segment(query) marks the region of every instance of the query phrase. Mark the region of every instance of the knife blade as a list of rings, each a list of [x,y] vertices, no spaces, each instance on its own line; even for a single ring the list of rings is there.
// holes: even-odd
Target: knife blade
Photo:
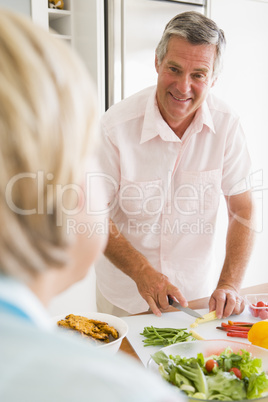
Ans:
[[[181,311],[185,312],[185,313],[194,317],[203,319],[203,316],[199,314],[199,313],[194,310],[193,310],[188,307],[184,307],[178,302],[174,300],[169,296],[168,297],[169,304],[178,309]]]

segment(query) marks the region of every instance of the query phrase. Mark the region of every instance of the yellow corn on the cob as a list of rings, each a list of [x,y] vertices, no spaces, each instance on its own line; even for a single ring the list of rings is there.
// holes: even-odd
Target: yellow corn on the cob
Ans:
[[[197,318],[194,323],[193,323],[189,326],[192,328],[196,327],[200,324],[203,323],[217,319],[216,313],[215,309],[214,311],[211,311],[211,312],[204,315],[203,314],[203,318]]]

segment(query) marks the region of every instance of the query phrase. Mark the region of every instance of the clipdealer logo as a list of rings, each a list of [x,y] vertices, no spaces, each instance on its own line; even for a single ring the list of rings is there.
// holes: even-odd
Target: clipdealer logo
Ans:
[[[137,234],[149,235],[147,234],[156,235],[190,235],[188,234],[197,235],[201,234],[208,235],[212,235],[214,232],[214,225],[210,222],[206,222],[205,219],[197,219],[193,222],[181,221],[178,219],[173,220],[172,222],[167,218],[163,218],[160,223],[156,222],[151,224],[147,222],[139,222],[135,219],[129,219],[127,223],[127,228],[128,232]]]
[[[109,233],[109,219],[105,224],[94,221],[94,224],[80,222],[76,224],[75,216],[85,208],[86,214],[95,216],[108,214],[114,209],[120,207],[121,211],[127,216],[126,222],[118,226],[118,231],[123,231],[158,234],[158,233],[183,234],[212,234],[214,228],[210,222],[206,222],[202,217],[208,204],[217,209],[220,196],[211,183],[201,184],[197,186],[190,183],[185,183],[167,193],[160,183],[149,183],[141,185],[137,183],[127,183],[119,189],[116,181],[111,176],[100,173],[86,173],[86,183],[85,187],[74,184],[63,185],[50,183],[54,177],[51,173],[45,174],[42,170],[35,173],[21,173],[11,178],[7,184],[5,194],[6,201],[10,209],[15,213],[21,215],[46,214],[56,214],[56,224],[60,227],[63,223],[63,216],[68,217],[67,223],[70,231],[81,233],[86,233],[90,236],[94,233]],[[231,193],[235,193],[238,188],[241,193],[251,188],[252,197],[257,205],[257,218],[254,222],[250,219],[244,218],[232,211],[231,203],[228,205],[229,211],[236,220],[250,229],[260,233],[263,229],[263,172],[260,170],[251,174],[249,183],[242,181],[236,184]],[[34,180],[37,203],[33,208],[24,209],[17,205],[13,198],[13,188],[22,180]],[[101,203],[97,208],[92,204],[91,197],[100,182],[116,195],[109,205]],[[72,209],[66,207],[63,199],[71,193],[77,201]],[[169,217],[174,211],[184,219],[176,218],[170,221]],[[56,209],[48,200],[48,195],[53,195],[55,201]],[[165,216],[160,222],[157,216],[163,215],[163,208]],[[192,218],[196,215],[197,217],[195,221],[186,218]]]
[[[62,226],[63,222],[63,215],[68,216],[77,215],[82,209],[84,205],[85,199],[84,191],[82,187],[76,184],[60,185],[62,184],[51,184],[50,181],[54,180],[54,175],[50,173],[46,174],[42,171],[38,171],[37,173],[31,173],[27,172],[18,174],[12,177],[6,185],[5,196],[7,204],[14,213],[25,216],[38,214],[39,215],[45,214],[49,215],[56,214],[56,222],[57,226]],[[22,184],[26,189],[27,187],[25,180],[27,181],[31,180],[31,188],[35,190],[35,193],[32,198],[37,200],[33,208],[22,208],[15,203],[13,194],[14,186]],[[77,200],[76,206],[72,208],[68,208],[65,206],[64,197],[67,197],[72,193],[73,198]],[[54,202],[50,202],[53,198]]]
[[[215,181],[209,182],[198,182],[196,183],[186,182],[179,184],[175,189],[172,177],[172,172],[168,172],[168,181],[169,185],[165,187],[160,179],[153,182],[133,182],[123,181],[119,186],[112,176],[105,174],[87,174],[87,207],[89,207],[89,213],[94,214],[99,214],[99,210],[94,211],[90,206],[90,196],[93,181],[100,179],[104,181],[109,193],[113,193],[112,201],[103,212],[109,212],[119,207],[124,214],[130,217],[137,216],[153,217],[164,211],[165,214],[172,215],[174,210],[179,214],[184,216],[197,215],[197,214],[204,215],[206,207],[214,208],[218,205],[219,199],[219,186]]]

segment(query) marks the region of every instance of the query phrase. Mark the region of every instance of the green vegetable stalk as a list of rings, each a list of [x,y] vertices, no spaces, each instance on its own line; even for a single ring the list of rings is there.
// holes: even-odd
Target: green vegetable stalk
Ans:
[[[192,340],[194,340],[190,333],[186,331],[186,328],[179,329],[171,328],[158,328],[151,326],[149,327],[145,327],[141,335],[143,335],[146,339],[143,340],[145,346],[166,346],[177,343]]]
[[[183,375],[187,378],[192,381],[194,385],[197,392],[201,393],[206,396],[208,395],[208,387],[206,379],[204,374],[201,368],[197,362],[192,362],[188,365],[179,365],[177,366],[179,373]]]

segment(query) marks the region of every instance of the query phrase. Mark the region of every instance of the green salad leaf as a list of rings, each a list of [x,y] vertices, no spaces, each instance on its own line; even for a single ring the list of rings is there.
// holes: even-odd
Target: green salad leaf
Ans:
[[[188,359],[184,357],[180,358],[180,356],[168,356],[162,351],[157,351],[152,357],[155,362],[159,365],[159,370],[163,378],[168,381],[177,386],[181,389],[188,395],[192,395],[198,392],[206,397],[208,395],[208,391],[206,378],[203,371],[198,362],[198,359],[194,358],[190,358]]]
[[[262,368],[262,363],[261,359],[252,357],[251,353],[246,350],[242,349],[237,353],[234,353],[231,348],[227,348],[221,355],[213,355],[206,358],[202,353],[198,353],[197,357],[193,357],[187,358],[179,355],[173,356],[171,355],[167,356],[163,351],[159,351],[152,355],[152,359],[159,365],[159,370],[163,378],[179,388],[189,396],[200,399],[232,401],[233,400],[252,399],[262,397],[266,391],[268,394],[268,378]],[[205,367],[206,361],[210,359],[217,360],[218,366],[217,371],[208,372]],[[236,368],[240,370],[241,374],[239,378],[230,370]]]
[[[264,392],[268,391],[268,380],[266,374],[263,372],[259,374],[252,374],[249,379],[247,390],[247,399],[252,399],[261,397],[263,393]]]
[[[178,365],[177,368],[180,374],[192,381],[195,387],[196,391],[205,395],[206,397],[208,394],[208,387],[205,375],[204,375],[203,371],[200,366],[197,362],[191,362],[190,364]]]
[[[209,391],[209,399],[224,400],[240,400],[246,398],[246,391],[244,383],[240,380],[234,375],[230,373],[219,370],[215,375],[207,376],[208,387]]]
[[[233,367],[239,368],[242,374],[242,377],[250,377],[251,374],[256,373],[260,373],[262,370],[262,363],[261,359],[257,358],[252,358],[251,353],[246,350],[242,349],[237,353],[233,353],[232,348],[228,348],[219,356],[214,356],[218,363],[220,367],[224,369],[224,371],[229,371]]]

